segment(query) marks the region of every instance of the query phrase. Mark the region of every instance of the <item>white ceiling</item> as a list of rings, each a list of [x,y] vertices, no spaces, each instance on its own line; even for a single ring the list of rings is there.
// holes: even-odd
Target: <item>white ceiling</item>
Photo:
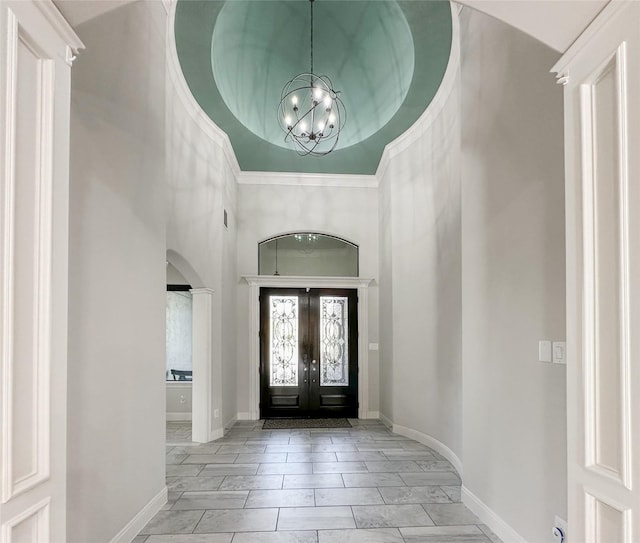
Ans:
[[[507,23],[536,38],[559,52],[565,51],[610,0],[458,0],[458,2],[483,12]],[[135,0],[53,0],[73,28],[87,21]]]
[[[569,47],[610,0],[457,0],[458,2],[490,15],[536,38],[559,52],[565,52]]]
[[[85,22],[117,8],[132,2],[136,0],[53,0],[55,4],[69,23],[75,28]],[[152,0],[156,2],[161,0]]]

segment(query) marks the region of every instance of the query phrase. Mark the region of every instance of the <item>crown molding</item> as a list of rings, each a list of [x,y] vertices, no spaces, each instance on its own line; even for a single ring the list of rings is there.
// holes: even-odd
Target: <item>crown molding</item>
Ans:
[[[262,287],[314,288],[361,288],[370,286],[374,283],[374,279],[370,278],[351,277],[305,276],[283,276],[261,275],[243,275],[242,278],[250,285]]]
[[[33,3],[38,9],[50,24],[57,34],[68,47],[76,54],[82,49],[86,48],[70,24],[55,5],[52,0],[42,0]]]
[[[576,56],[589,44],[594,36],[600,32],[603,27],[607,25],[611,18],[621,10],[630,5],[635,3],[636,0],[611,0],[602,10],[565,52],[555,65],[551,68],[550,72],[557,73],[558,83],[563,85],[567,83],[569,79],[568,67]]]
[[[240,185],[269,185],[292,186],[311,186],[328,187],[351,188],[369,188],[376,189],[378,186],[378,178],[374,175],[332,174],[308,173],[276,172],[253,172],[241,171],[237,180]]]
[[[451,51],[445,74],[434,98],[419,118],[408,130],[386,145],[376,172],[376,176],[378,180],[382,179],[392,159],[415,143],[431,126],[445,106],[459,79],[460,63],[460,29],[457,5],[452,1],[451,6],[452,35]]]

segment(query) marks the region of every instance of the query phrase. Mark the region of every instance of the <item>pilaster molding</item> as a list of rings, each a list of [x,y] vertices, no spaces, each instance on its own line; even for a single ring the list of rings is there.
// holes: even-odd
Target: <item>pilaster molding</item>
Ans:
[[[260,416],[259,408],[260,394],[260,352],[259,339],[260,321],[259,317],[260,307],[259,295],[261,287],[300,288],[342,288],[358,290],[358,393],[359,408],[358,413],[358,418],[367,418],[368,414],[369,392],[368,310],[368,289],[374,280],[366,278],[342,277],[320,277],[246,275],[242,277],[250,287],[249,334],[249,363],[250,367],[249,380],[250,420],[259,420]]]
[[[200,288],[190,289],[189,292],[193,295],[207,294],[212,296],[215,292],[215,290],[208,288],[202,287],[204,288]]]
[[[193,301],[192,362],[193,370],[192,393],[192,441],[204,443],[211,441],[211,431],[213,418],[212,407],[212,398],[213,394],[212,385],[212,330],[213,290],[208,288],[191,289]]]

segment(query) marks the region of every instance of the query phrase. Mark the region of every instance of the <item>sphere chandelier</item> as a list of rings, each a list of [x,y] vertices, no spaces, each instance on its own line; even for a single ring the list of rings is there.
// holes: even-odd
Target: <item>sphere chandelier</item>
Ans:
[[[302,156],[325,156],[335,149],[346,120],[346,112],[342,101],[339,96],[340,92],[333,89],[331,80],[325,75],[319,76],[313,73],[313,4],[314,0],[310,0],[311,25],[310,38],[310,73],[302,73],[292,78],[283,88],[278,113],[279,122],[285,133],[285,141],[293,143],[298,154]]]

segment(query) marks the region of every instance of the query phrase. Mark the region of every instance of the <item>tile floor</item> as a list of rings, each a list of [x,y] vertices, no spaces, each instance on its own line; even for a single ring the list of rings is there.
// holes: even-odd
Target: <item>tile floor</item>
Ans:
[[[433,450],[410,439],[394,434],[378,421],[352,420],[352,429],[273,430],[263,431],[260,422],[238,422],[219,440],[198,446],[190,441],[190,423],[167,423],[167,469],[168,503],[134,539],[134,543],[369,543],[470,542],[499,543],[499,539],[460,502],[460,479],[451,464]]]

